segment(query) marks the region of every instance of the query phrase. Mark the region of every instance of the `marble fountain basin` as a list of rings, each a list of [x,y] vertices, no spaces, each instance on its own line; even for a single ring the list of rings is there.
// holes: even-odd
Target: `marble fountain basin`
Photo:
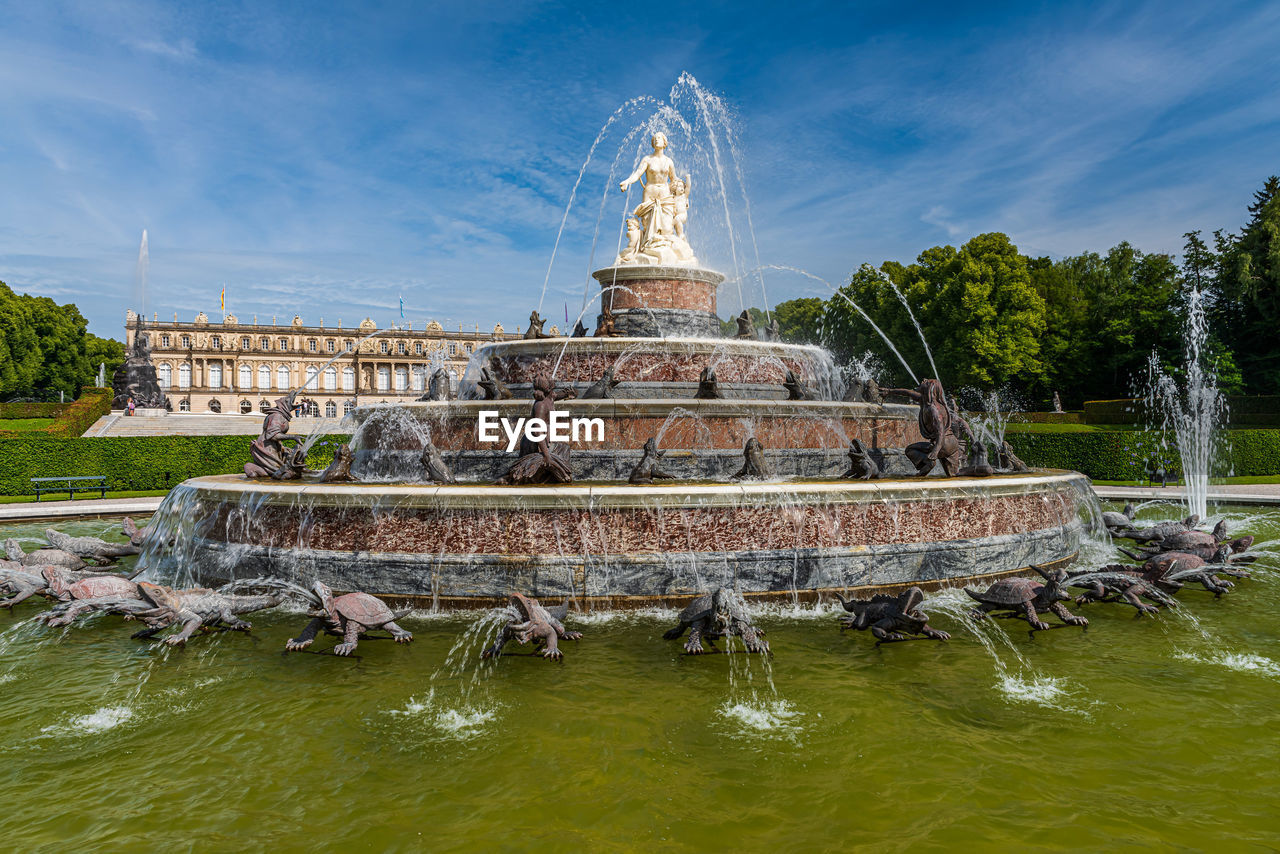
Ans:
[[[200,584],[271,573],[305,583],[318,577],[338,590],[360,589],[396,601],[443,608],[488,607],[515,590],[556,601],[567,596],[586,609],[675,605],[710,587],[727,584],[752,599],[812,602],[835,593],[860,594],[917,584],[926,588],[975,583],[1026,570],[1030,564],[1059,565],[1075,559],[1084,526],[1080,510],[1090,491],[1088,479],[1075,471],[1041,470],[982,478],[918,478],[865,481],[764,481],[735,483],[577,484],[521,487],[510,486],[252,481],[236,474],[194,478],[176,488],[158,515],[183,531],[180,553],[169,554]]]

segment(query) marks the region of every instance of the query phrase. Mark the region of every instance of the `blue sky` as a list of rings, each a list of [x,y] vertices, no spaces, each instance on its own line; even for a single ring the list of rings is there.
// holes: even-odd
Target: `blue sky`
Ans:
[[[623,112],[586,171],[549,276],[548,265],[570,191],[597,133],[619,106],[638,95],[664,100],[683,71],[725,100],[734,115],[741,172],[761,263],[800,267],[837,284],[863,261],[910,260],[924,248],[1003,230],[1027,253],[1062,256],[1130,241],[1143,250],[1177,252],[1188,229],[1239,228],[1252,192],[1280,168],[1280,4],[826,4],[795,1],[784,4],[332,3],[0,2],[0,277],[15,289],[79,304],[95,332],[120,337],[142,230],[150,237],[150,307],[165,317],[216,314],[222,284],[239,317],[396,321],[401,292],[411,321],[523,325],[548,280],[543,313],[560,323],[565,302],[580,308],[598,215],[602,217],[596,266],[612,251],[624,201],[606,190],[615,153],[625,173],[640,149],[625,132],[652,111],[646,104]],[[701,258],[718,269],[755,267],[740,193],[731,196],[737,249],[712,234],[718,200],[705,175],[695,179],[690,233]],[[762,277],[769,301],[827,293],[823,284],[771,270]],[[737,309],[738,294],[726,287],[720,313]],[[742,298],[762,302],[753,281]]]

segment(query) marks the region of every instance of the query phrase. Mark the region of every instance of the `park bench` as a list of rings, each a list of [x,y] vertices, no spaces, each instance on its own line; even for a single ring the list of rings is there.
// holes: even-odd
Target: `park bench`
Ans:
[[[86,492],[99,491],[101,497],[105,497],[105,492],[107,487],[106,476],[67,476],[65,477],[49,477],[29,478],[35,486],[36,502],[40,501],[42,493],[68,491],[71,499],[74,500],[75,493],[79,491]]]

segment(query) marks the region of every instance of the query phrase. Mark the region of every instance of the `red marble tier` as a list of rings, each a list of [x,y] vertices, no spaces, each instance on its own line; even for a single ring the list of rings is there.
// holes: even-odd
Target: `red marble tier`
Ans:
[[[678,309],[716,313],[716,292],[724,277],[719,273],[699,268],[643,265],[605,268],[592,273],[603,289],[603,303],[616,310],[639,309]]]
[[[661,443],[664,448],[700,450],[725,449],[739,450],[752,435],[770,449],[833,449],[843,453],[855,436],[870,448],[900,448],[921,440],[913,408],[899,407],[880,413],[879,407],[863,404],[805,403],[778,402],[770,406],[726,406],[716,401],[683,401],[678,404],[647,401],[568,401],[560,406],[572,416],[603,418],[605,441],[577,441],[572,447],[583,450],[637,450],[666,427]],[[421,403],[408,407],[429,429],[432,442],[443,451],[494,449],[495,445],[478,443],[477,416],[481,409],[493,409],[512,421],[530,414],[528,401]],[[390,450],[413,450],[421,447],[418,436],[398,430],[393,420],[382,430],[375,412],[361,429],[362,445]],[[678,406],[688,412],[671,417]]]
[[[781,386],[789,369],[803,382],[815,386],[834,371],[829,354],[817,347],[732,339],[676,338],[659,339],[637,338],[560,338],[492,343],[478,350],[473,364],[489,364],[495,375],[507,384],[531,383],[536,374],[547,373],[562,383],[592,383],[599,379],[607,368],[613,368],[615,378],[623,383],[680,383],[696,386],[703,368],[713,367],[721,384],[756,384]]]
[[[849,547],[951,541],[1023,533],[1070,524],[1076,517],[1075,495],[1065,492],[1001,495],[899,503],[884,502],[811,504],[788,501],[786,488],[780,488],[776,504],[649,509],[641,507],[452,509],[406,508],[391,511],[357,507],[314,506],[307,512],[307,547],[314,550],[440,554],[538,555],[559,548],[567,555],[722,552]],[[232,503],[218,504],[212,529],[224,533],[225,541],[282,549],[298,547],[298,508],[274,505],[260,507],[251,526],[227,522],[229,514],[241,512]]]

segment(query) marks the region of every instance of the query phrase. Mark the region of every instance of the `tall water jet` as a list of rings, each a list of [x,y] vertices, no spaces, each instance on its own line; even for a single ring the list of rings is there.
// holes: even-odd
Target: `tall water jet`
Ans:
[[[140,316],[145,319],[148,313],[147,298],[148,294],[149,262],[148,234],[146,229],[143,229],[138,256],[135,267],[133,302]]]
[[[1207,360],[1205,349],[1209,331],[1203,292],[1193,289],[1187,294],[1187,308],[1183,331],[1185,346],[1181,380],[1164,370],[1154,352],[1149,356],[1147,384],[1144,400],[1149,417],[1159,419],[1158,429],[1162,432],[1161,447],[1166,447],[1166,437],[1172,432],[1181,463],[1185,488],[1185,499],[1189,512],[1206,518],[1208,489],[1220,440],[1220,429],[1228,413],[1225,398],[1218,389],[1216,372]]]

